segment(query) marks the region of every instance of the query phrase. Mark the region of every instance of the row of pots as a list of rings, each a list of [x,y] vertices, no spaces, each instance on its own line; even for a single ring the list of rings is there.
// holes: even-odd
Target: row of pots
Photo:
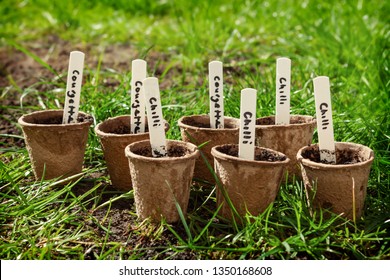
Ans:
[[[328,208],[337,213],[343,213],[349,219],[361,217],[370,169],[373,159],[373,151],[365,146],[351,143],[336,143],[336,155],[346,160],[335,165],[320,163],[318,145],[311,145],[313,132],[316,124],[315,119],[309,116],[291,116],[290,125],[275,125],[274,116],[256,119],[256,137],[255,160],[251,161],[238,158],[238,147],[239,119],[225,117],[225,129],[210,129],[208,115],[183,116],[178,122],[183,141],[167,140],[168,158],[152,158],[148,133],[130,134],[130,116],[121,116],[107,119],[95,127],[95,131],[101,141],[108,170],[113,186],[124,191],[129,191],[133,186],[137,213],[141,219],[149,217],[157,221],[163,217],[169,222],[179,221],[177,204],[185,214],[187,209],[191,182],[194,177],[214,184],[218,182],[217,195],[217,205],[223,204],[219,214],[229,219],[233,218],[234,214],[243,215],[248,212],[256,216],[265,210],[276,197],[281,181],[287,173],[289,179],[302,176],[309,198],[315,206]],[[24,115],[18,120],[22,128],[35,175],[38,180],[43,177],[47,179],[73,175],[81,172],[89,128],[93,121],[92,117],[80,111],[77,123],[61,125],[63,110],[47,110]],[[214,166],[216,176],[210,171],[209,166]],[[165,122],[165,130],[169,130],[169,125]]]

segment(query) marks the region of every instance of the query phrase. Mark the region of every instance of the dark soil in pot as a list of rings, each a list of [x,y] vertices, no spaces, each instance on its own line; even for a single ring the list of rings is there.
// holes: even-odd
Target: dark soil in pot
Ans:
[[[359,152],[360,151],[352,150],[337,150],[336,153],[336,165],[352,164],[359,163],[364,161]],[[325,161],[321,161],[320,158],[320,151],[317,149],[313,149],[311,150],[307,150],[302,153],[302,157],[318,163],[328,164],[330,164]]]
[[[264,150],[256,149],[255,152],[254,160],[257,161],[266,161],[271,162],[278,161],[282,161],[286,160],[286,156],[279,154],[277,154],[269,150]],[[217,150],[220,152],[231,156],[238,157],[238,146],[225,145],[220,147]]]

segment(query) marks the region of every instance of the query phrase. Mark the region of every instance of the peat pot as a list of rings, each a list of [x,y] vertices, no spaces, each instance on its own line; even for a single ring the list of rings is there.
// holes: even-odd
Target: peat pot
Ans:
[[[102,146],[105,160],[112,185],[117,189],[123,191],[128,191],[132,189],[132,183],[130,173],[129,164],[124,152],[127,145],[136,142],[149,139],[148,126],[147,120],[145,117],[145,132],[136,134],[130,133],[130,115],[124,115],[110,118],[98,124],[95,128],[95,132],[99,138]],[[169,130],[169,124],[165,121],[165,131]]]
[[[312,116],[296,115],[290,115],[290,124],[286,125],[275,125],[275,116],[271,116],[259,118],[256,121],[256,146],[264,147],[278,151],[286,155],[290,160],[286,170],[288,173],[290,181],[294,176],[300,178],[301,174],[298,163],[296,159],[296,155],[299,149],[304,146],[311,145],[313,133],[316,125],[316,121]]]
[[[78,112],[77,122],[69,124],[62,124],[63,110],[46,110],[35,112],[21,116],[18,121],[23,131],[25,141],[31,162],[34,174],[37,180],[46,179],[51,179],[60,177],[65,178],[76,174],[81,173],[88,136],[89,127],[93,122],[92,116],[82,112]]]
[[[210,171],[205,162],[205,158],[213,169],[213,157],[210,152],[213,146],[225,144],[237,144],[239,137],[239,120],[231,117],[224,117],[224,129],[214,129],[210,128],[210,117],[207,115],[193,115],[191,116],[184,116],[178,120],[178,124],[180,128],[182,140],[186,142],[192,143],[198,146],[202,145],[200,149],[206,158],[199,157],[196,162],[194,174],[194,177],[214,184],[215,180],[213,175]]]
[[[160,221],[164,219],[169,223],[179,222],[180,218],[176,205],[176,201],[181,209],[184,215],[186,215],[188,205],[190,190],[196,158],[200,155],[196,146],[190,143],[179,141],[167,140],[168,157],[153,158],[149,139],[128,145],[125,150],[128,160],[133,183],[136,211],[139,218],[143,220],[150,217],[152,221]]]
[[[283,175],[290,160],[282,153],[269,149],[255,146],[255,160],[247,160],[238,158],[238,144],[229,144],[227,145],[220,145],[212,148],[211,152],[214,157],[215,171],[221,183],[217,188],[217,206],[223,204],[219,214],[228,219],[233,219],[233,213],[226,197],[227,196],[238,213],[242,218],[247,212],[255,216],[263,212],[276,198]]]
[[[309,201],[312,201],[315,208],[322,208],[330,210],[336,214],[340,214],[349,219],[356,219],[361,217],[365,200],[368,181],[371,166],[374,159],[374,152],[369,148],[359,144],[343,142],[335,142],[336,152],[336,165],[321,163],[320,158],[318,144],[304,147],[299,150],[297,154],[297,159],[300,163],[302,167],[302,174]]]

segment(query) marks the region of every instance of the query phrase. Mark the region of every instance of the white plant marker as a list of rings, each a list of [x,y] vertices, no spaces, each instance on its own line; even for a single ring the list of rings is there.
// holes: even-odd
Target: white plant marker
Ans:
[[[275,124],[289,124],[290,120],[290,95],[291,73],[291,60],[288,58],[278,58],[276,66],[276,109]]]
[[[152,151],[153,157],[163,157],[167,156],[166,140],[162,112],[161,102],[159,88],[158,79],[154,77],[150,77],[143,80],[143,84],[145,96],[148,123],[150,140]]]
[[[332,164],[336,164],[336,160],[334,138],[331,101],[330,92],[330,85],[329,78],[325,76],[319,76],[313,80],[314,87],[315,101],[316,110],[317,126],[319,142],[320,156],[321,161]]]
[[[254,160],[255,146],[255,130],[256,114],[257,92],[255,89],[249,88],[241,90],[240,118],[239,144],[239,158],[250,160]]]
[[[133,134],[141,133],[145,132],[145,99],[142,84],[143,86],[143,81],[146,77],[147,73],[147,65],[146,61],[140,59],[132,60],[132,68],[131,91],[131,118],[130,129]]]
[[[209,88],[210,110],[210,127],[215,129],[216,128],[224,128],[224,110],[223,87],[223,66],[222,62],[218,61],[213,61],[209,63]]]
[[[66,89],[66,93],[63,117],[62,124],[75,123],[78,115],[80,100],[80,95],[82,82],[85,53],[78,51],[72,51],[70,54],[69,64],[68,69],[68,73]]]

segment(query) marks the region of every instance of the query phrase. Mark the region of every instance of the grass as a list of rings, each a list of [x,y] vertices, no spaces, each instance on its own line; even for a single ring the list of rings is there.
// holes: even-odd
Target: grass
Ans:
[[[132,1],[131,5],[124,1],[4,1],[0,2],[0,46],[12,54],[22,51],[48,71],[38,82],[23,87],[15,73],[8,73],[1,95],[1,120],[15,127],[17,118],[26,112],[63,106],[66,69],[60,70],[32,51],[38,46],[47,47],[52,35],[75,46],[92,47],[87,56],[93,57],[94,63],[86,68],[80,110],[93,114],[97,123],[109,117],[129,113],[129,99],[130,61],[138,57],[145,58],[149,64],[149,75],[156,75],[160,80],[164,116],[171,126],[167,134],[169,139],[180,139],[177,121],[181,116],[208,112],[207,85],[207,63],[214,58],[223,61],[225,69],[225,115],[239,116],[239,92],[244,86],[258,89],[258,117],[275,114],[275,59],[281,55],[292,58],[292,113],[315,115],[312,78],[321,75],[330,76],[336,141],[356,142],[371,147],[375,153],[375,159],[370,176],[364,216],[355,223],[319,210],[310,215],[301,182],[283,183],[276,201],[262,214],[255,217],[245,216],[242,224],[233,225],[220,219],[215,203],[215,189],[198,182],[192,187],[188,217],[175,225],[137,221],[133,203],[133,192],[123,193],[111,189],[100,144],[92,129],[89,136],[82,179],[75,183],[59,186],[59,180],[35,181],[26,149],[20,145],[9,145],[19,140],[21,132],[2,132],[0,171],[0,259],[127,259],[161,258],[230,259],[390,259],[390,222],[389,91],[389,3],[381,1],[302,1]],[[116,45],[129,45],[128,68],[120,70],[104,67],[105,50]],[[119,213],[124,220],[122,226],[118,219]],[[316,133],[312,142],[318,142]],[[1,66],[1,74],[7,66]]]

